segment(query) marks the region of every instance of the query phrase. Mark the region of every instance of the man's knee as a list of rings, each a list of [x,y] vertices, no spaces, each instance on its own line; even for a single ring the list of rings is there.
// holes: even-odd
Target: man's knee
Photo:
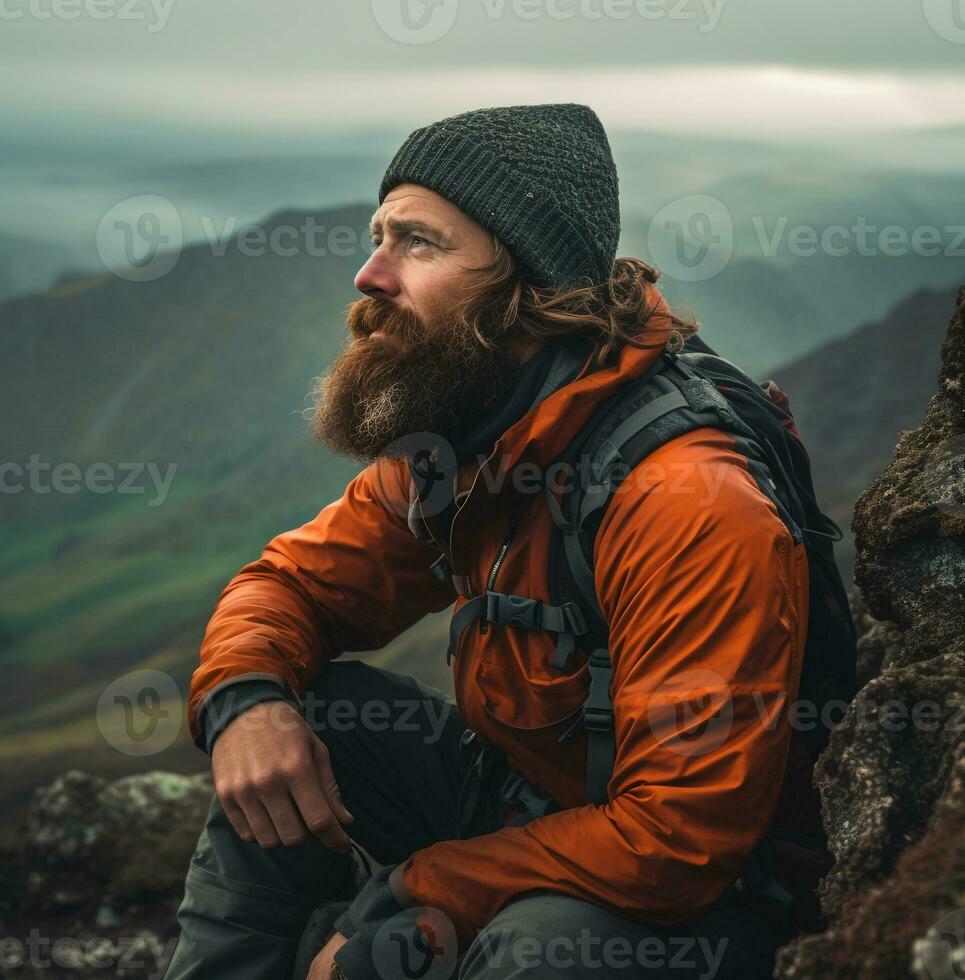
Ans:
[[[702,919],[677,926],[650,925],[621,917],[597,905],[561,894],[545,892],[528,894],[506,905],[480,932],[460,963],[459,980],[506,980],[526,976],[528,980],[562,976],[574,980],[644,976],[658,980],[714,980],[739,976],[744,980],[770,977],[774,952],[768,942],[754,938],[761,925],[749,922],[738,904],[728,900]]]
[[[517,899],[507,905],[481,930],[461,961],[458,980],[476,980],[483,977],[501,980],[518,977],[550,977],[558,974],[608,976],[601,964],[584,972],[580,968],[582,959],[592,966],[586,951],[581,951],[581,932],[587,932],[587,914],[593,907],[582,901],[560,894],[534,894]]]

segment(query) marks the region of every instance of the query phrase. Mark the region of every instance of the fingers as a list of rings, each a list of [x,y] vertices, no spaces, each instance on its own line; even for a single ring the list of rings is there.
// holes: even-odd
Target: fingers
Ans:
[[[247,843],[256,842],[263,848],[271,848],[279,845],[281,839],[274,822],[267,809],[258,797],[252,792],[241,791],[237,794],[218,794],[225,812],[239,837]]]
[[[293,783],[291,789],[292,797],[299,811],[301,820],[310,835],[334,851],[343,852],[351,850],[351,838],[341,826],[319,785],[314,768],[308,776]]]
[[[254,842],[255,836],[244,812],[241,808],[233,799],[219,796],[223,808],[231,824],[235,831],[242,840],[246,842]]]
[[[263,848],[300,846],[320,842],[335,851],[344,852],[351,850],[351,839],[341,825],[354,819],[342,802],[325,747],[313,734],[310,739],[318,745],[318,750],[308,742],[292,762],[276,764],[262,774],[247,773],[240,785],[223,789],[218,794],[230,822],[242,840],[255,841]]]
[[[256,841],[262,848],[267,849],[277,847],[282,841],[267,807],[260,801],[256,799],[248,799],[244,805],[245,815],[252,830]]]
[[[315,736],[312,747],[316,773],[318,781],[332,811],[341,823],[350,823],[354,821],[354,817],[346,807],[343,800],[336,780],[328,751],[323,742]]]
[[[315,837],[331,849],[341,852],[351,850],[351,839],[341,825],[352,822],[354,818],[345,806],[337,787],[327,749],[317,737],[313,736],[311,746],[311,764],[293,777],[289,788],[304,824]]]

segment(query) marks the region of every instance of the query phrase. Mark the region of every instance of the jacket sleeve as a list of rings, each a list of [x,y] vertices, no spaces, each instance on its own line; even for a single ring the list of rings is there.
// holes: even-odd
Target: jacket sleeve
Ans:
[[[612,689],[617,755],[606,805],[575,807],[474,839],[440,843],[415,853],[396,873],[391,885],[402,901],[437,907],[451,917],[462,945],[512,897],[531,890],[550,890],[590,901],[637,921],[670,924],[686,921],[707,910],[737,877],[776,808],[789,749],[788,701],[796,698],[807,622],[807,553],[793,539],[733,448],[714,430],[699,430],[659,449],[633,471],[611,502],[597,535],[594,573],[599,601],[610,626],[610,647],[614,668]]]
[[[205,747],[203,715],[214,694],[240,681],[269,681],[280,686],[289,697],[300,700],[320,667],[343,652],[379,649],[429,612],[442,611],[455,600],[452,584],[435,580],[428,569],[439,553],[432,543],[416,538],[408,526],[409,477],[404,461],[378,460],[356,476],[339,497],[305,525],[278,535],[266,545],[259,559],[243,567],[222,591],[203,637],[199,665],[192,678],[188,711],[189,731],[198,745]]]

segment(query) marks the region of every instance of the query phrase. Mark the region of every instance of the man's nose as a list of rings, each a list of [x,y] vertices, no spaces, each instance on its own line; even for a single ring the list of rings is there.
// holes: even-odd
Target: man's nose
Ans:
[[[391,267],[391,262],[381,250],[377,249],[369,258],[357,274],[354,281],[355,288],[366,295],[387,298],[396,298],[401,292],[401,284],[398,277]]]

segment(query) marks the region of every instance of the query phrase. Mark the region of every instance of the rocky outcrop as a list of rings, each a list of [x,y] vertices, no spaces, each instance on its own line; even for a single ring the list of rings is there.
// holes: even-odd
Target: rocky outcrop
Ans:
[[[181,892],[184,875],[213,795],[209,774],[181,775],[159,771],[108,781],[73,769],[39,792],[30,811],[25,832],[26,847],[34,873],[28,883],[33,907],[51,909],[83,904],[95,889],[101,905],[123,905]]]
[[[864,684],[820,759],[816,773],[829,843],[837,862],[821,888],[822,907],[830,926],[826,932],[797,940],[780,953],[777,975],[782,978],[915,978],[935,980],[965,976],[965,548],[965,286],[943,345],[938,385],[920,427],[901,433],[891,466],[857,499],[852,524],[856,542],[855,582],[861,594],[852,603],[860,632],[859,675]]]
[[[3,855],[0,896],[0,926],[4,939],[2,975],[36,978],[121,976],[160,978],[173,950],[176,934],[175,913],[182,893],[185,875],[212,797],[211,776],[153,772],[110,781],[73,769],[36,794],[17,851]]]

